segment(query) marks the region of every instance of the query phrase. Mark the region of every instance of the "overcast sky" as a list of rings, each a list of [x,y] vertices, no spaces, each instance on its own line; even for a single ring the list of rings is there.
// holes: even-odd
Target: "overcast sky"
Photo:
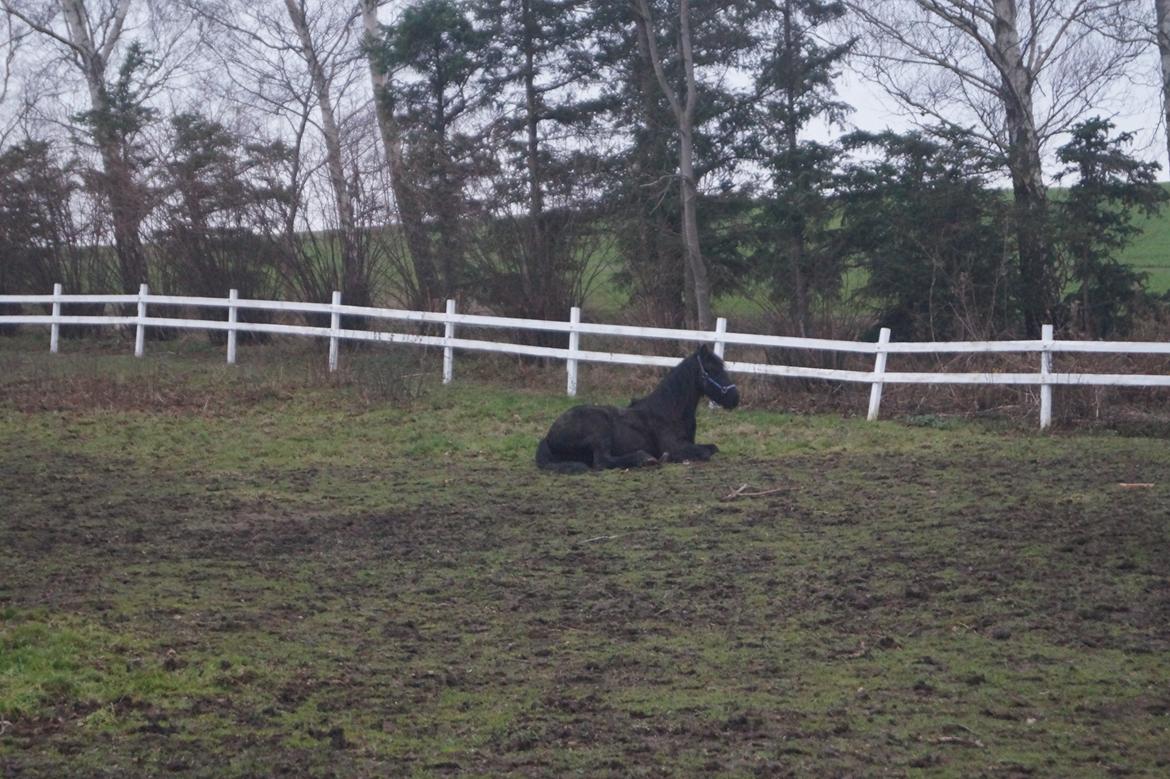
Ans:
[[[1133,82],[1118,87],[1111,105],[1101,107],[1101,115],[1111,118],[1119,129],[1136,133],[1131,153],[1139,159],[1156,161],[1162,166],[1158,177],[1164,181],[1170,179],[1162,115],[1157,59],[1152,51],[1135,72]],[[884,129],[905,130],[912,128],[912,122],[898,108],[897,104],[877,85],[847,69],[836,83],[840,97],[855,109],[848,119],[857,130],[880,131]],[[820,141],[839,136],[839,130],[829,130],[822,125],[810,129],[810,135]],[[1060,167],[1052,156],[1058,143],[1050,147],[1045,171],[1051,176]]]
[[[1099,107],[1101,115],[1112,118],[1120,129],[1134,132],[1136,136],[1130,152],[1139,159],[1156,161],[1162,166],[1159,179],[1170,180],[1161,108],[1159,65],[1155,49],[1151,46],[1146,56],[1135,63],[1130,83],[1119,85],[1110,104]],[[884,129],[905,130],[913,126],[911,121],[877,85],[846,68],[836,83],[840,97],[855,109],[848,119],[851,128],[877,132]],[[808,136],[820,140],[836,139],[842,133],[841,128],[830,128],[815,124],[809,128]],[[1064,141],[1059,139],[1047,147],[1046,172],[1050,178],[1060,168],[1053,157],[1056,147]],[[54,52],[44,41],[32,38],[24,55],[40,51],[47,55]],[[9,105],[0,107],[0,120],[5,118],[5,109],[16,110],[14,98],[19,82],[14,82],[11,86]],[[382,11],[383,22],[392,14],[387,10]]]

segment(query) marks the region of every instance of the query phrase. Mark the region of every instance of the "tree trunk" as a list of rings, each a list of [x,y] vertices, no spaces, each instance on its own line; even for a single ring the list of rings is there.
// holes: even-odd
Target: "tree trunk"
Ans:
[[[1033,80],[1023,57],[1018,30],[1015,0],[993,0],[995,61],[1001,75],[1006,128],[1008,135],[1008,162],[1012,180],[1015,207],[1020,279],[1020,301],[1027,338],[1039,338],[1041,327],[1051,316],[1052,297],[1051,262],[1047,225],[1047,199],[1042,177],[1042,165],[1033,111],[1032,92]]]
[[[463,287],[464,255],[463,217],[465,204],[462,178],[454,161],[449,134],[452,118],[446,114],[446,94],[448,84],[441,71],[430,83],[434,114],[430,134],[427,160],[435,174],[434,182],[428,193],[428,209],[434,214],[437,231],[437,264],[443,297],[454,298]]]
[[[403,144],[397,123],[387,99],[389,94],[389,80],[376,62],[374,47],[379,37],[377,14],[378,0],[360,0],[361,10],[367,48],[367,59],[374,96],[375,114],[390,175],[391,187],[397,207],[400,224],[415,274],[420,300],[415,302],[429,308],[432,301],[437,300],[440,292],[432,244],[412,181],[406,167]]]
[[[810,337],[812,329],[810,311],[810,285],[805,266],[805,228],[802,220],[793,223],[789,239],[789,246],[793,285],[793,297],[792,314],[800,337]],[[787,115],[790,119],[787,123],[785,140],[791,168],[794,164],[799,147],[795,117],[800,75],[796,68],[790,68],[789,79],[785,89]],[[792,52],[795,48],[791,2],[785,2],[783,9],[784,43],[785,51]],[[803,198],[806,185],[804,176],[798,176],[794,183]]]
[[[545,237],[543,185],[540,161],[539,132],[539,98],[535,83],[535,32],[530,0],[522,0],[522,14],[524,29],[524,74],[527,144],[527,167],[529,190],[528,229],[531,237],[529,243],[530,252],[521,252],[521,282],[524,286],[525,299],[531,300],[535,297],[533,287],[534,275],[542,278],[551,273],[549,252]]]
[[[681,231],[653,204],[640,193],[652,185],[647,177],[654,176],[668,164],[668,152],[663,134],[649,129],[659,127],[660,120],[656,95],[659,91],[644,27],[639,23],[636,41],[643,66],[636,73],[645,132],[635,135],[634,168],[640,172],[635,182],[636,238],[634,253],[636,257],[639,296],[649,304],[656,322],[666,327],[682,327],[693,307],[689,265],[679,251],[682,242],[673,239]],[[677,272],[680,261],[685,272],[680,276]],[[681,207],[677,213],[681,221]]]
[[[683,247],[690,273],[690,282],[694,305],[692,325],[698,329],[709,329],[713,324],[710,303],[710,288],[705,264],[701,252],[697,219],[697,189],[693,161],[693,138],[689,123],[685,128],[680,124],[680,172],[682,190]]]
[[[296,0],[285,0],[287,12],[301,43],[302,51],[308,68],[313,90],[316,95],[326,153],[326,164],[331,188],[333,192],[341,242],[341,284],[344,302],[349,305],[368,305],[371,301],[371,293],[365,259],[358,242],[355,212],[345,176],[340,129],[333,108],[330,81],[317,53],[303,5]]]
[[[102,163],[103,176],[102,187],[110,209],[120,282],[124,293],[131,294],[138,292],[139,285],[148,281],[145,255],[140,236],[143,206],[133,179],[133,172],[118,138],[95,124],[94,140]],[[105,116],[109,109],[105,81],[108,61],[120,36],[123,22],[129,12],[130,0],[120,0],[114,14],[115,22],[106,42],[99,48],[91,33],[84,0],[61,0],[61,7],[74,57],[85,79],[90,98],[90,110],[94,115]]]
[[[680,171],[683,187],[683,212],[684,248],[692,273],[692,280],[697,319],[693,324],[701,329],[708,329],[714,325],[710,307],[710,287],[705,263],[701,252],[697,219],[697,181],[694,170],[693,155],[693,138],[695,115],[697,103],[697,90],[690,23],[690,9],[689,0],[680,0],[680,43],[683,57],[686,88],[686,102],[679,120],[680,140]]]
[[[141,284],[148,283],[146,261],[140,233],[144,207],[130,166],[120,140],[100,122],[94,125],[94,141],[101,159],[103,172],[101,188],[109,206],[113,229],[115,254],[118,261],[119,278],[123,294],[136,294]],[[104,66],[94,54],[94,63],[86,68],[91,100],[91,111],[98,116],[106,115],[109,107],[103,78]]]
[[[1161,70],[1163,89],[1164,128],[1168,155],[1168,166],[1170,166],[1170,0],[1155,0],[1156,16],[1156,34],[1161,64]]]
[[[682,208],[683,253],[690,275],[688,279],[694,306],[691,325],[699,329],[709,329],[713,323],[710,305],[710,285],[700,246],[697,219],[697,180],[695,175],[693,138],[697,92],[690,21],[690,0],[681,0],[679,8],[680,30],[679,37],[684,69],[685,97],[682,102],[667,80],[658,51],[655,33],[647,0],[637,0],[636,7],[639,26],[645,38],[648,53],[659,85],[667,99],[675,116],[679,137],[679,172]]]
[[[123,294],[137,293],[140,284],[148,282],[148,272],[145,253],[141,240],[141,225],[143,218],[143,203],[128,164],[123,160],[117,142],[108,139],[99,142],[100,155],[103,161],[105,193],[110,207],[113,226],[115,253],[118,259],[119,273]]]

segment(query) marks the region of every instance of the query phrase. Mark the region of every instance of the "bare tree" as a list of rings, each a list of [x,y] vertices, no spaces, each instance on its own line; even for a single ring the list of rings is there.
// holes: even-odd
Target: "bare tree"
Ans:
[[[917,118],[969,132],[1006,157],[1016,204],[1021,306],[1026,333],[1037,336],[1058,294],[1049,243],[1045,233],[1047,201],[1043,178],[1043,149],[1050,139],[1069,128],[1079,117],[1108,103],[1109,92],[1141,52],[1141,44],[1128,12],[1137,0],[890,0],[881,3],[851,2],[847,4],[868,35],[868,43],[858,49],[872,76]]]
[[[0,23],[4,26],[0,30],[0,87],[0,136],[0,147],[4,146],[19,118],[8,112],[6,104],[9,99],[17,53],[28,32],[18,27],[15,17],[7,13]]]
[[[82,77],[88,97],[88,113],[94,117],[108,115],[111,109],[109,82],[111,61],[126,43],[127,22],[134,4],[132,0],[61,0],[57,2],[22,2],[18,0],[2,0],[4,10],[11,19],[17,19],[42,40],[59,49],[65,61]],[[91,132],[102,166],[101,189],[110,209],[121,282],[124,291],[133,292],[147,277],[147,266],[140,233],[144,205],[141,199],[131,157],[118,136],[98,121],[91,125]]]
[[[348,304],[363,305],[372,301],[374,268],[361,228],[356,200],[362,185],[353,135],[365,133],[365,125],[357,118],[370,99],[361,86],[360,12],[356,6],[341,6],[313,0],[260,0],[246,4],[228,0],[185,0],[186,4],[216,30],[211,47],[229,83],[225,95],[260,116],[261,127],[286,139],[298,158],[288,171],[295,179],[287,183],[299,202],[284,215],[291,253],[304,267],[288,268],[287,277],[303,295],[318,297],[340,288]],[[298,229],[301,241],[313,246],[296,246]]]
[[[368,261],[361,251],[353,204],[349,190],[342,151],[342,139],[333,93],[334,74],[327,67],[322,55],[327,53],[345,57],[347,53],[345,44],[350,44],[348,21],[330,36],[339,48],[330,49],[322,46],[320,40],[315,40],[313,23],[320,19],[310,19],[305,0],[283,0],[289,19],[300,44],[299,54],[307,67],[312,88],[318,107],[321,130],[326,151],[326,165],[338,221],[341,245],[342,290],[351,305],[368,305],[371,301]]]
[[[647,0],[634,0],[635,17],[641,41],[646,48],[657,82],[668,102],[676,121],[679,145],[679,180],[681,189],[683,246],[688,282],[688,313],[693,325],[705,329],[712,325],[710,284],[700,245],[697,218],[697,183],[694,160],[695,119],[698,96],[691,29],[690,0],[679,0],[679,45],[683,69],[684,93],[680,96],[667,78],[657,43],[658,32]]]

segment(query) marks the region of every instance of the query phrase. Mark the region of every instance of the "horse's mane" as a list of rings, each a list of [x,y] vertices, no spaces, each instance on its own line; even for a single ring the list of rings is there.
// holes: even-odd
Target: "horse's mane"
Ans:
[[[688,403],[697,400],[699,393],[696,389],[695,375],[698,369],[698,351],[683,359],[668,372],[650,394],[644,397],[631,399],[630,408],[641,407],[657,403],[671,404],[676,401]]]

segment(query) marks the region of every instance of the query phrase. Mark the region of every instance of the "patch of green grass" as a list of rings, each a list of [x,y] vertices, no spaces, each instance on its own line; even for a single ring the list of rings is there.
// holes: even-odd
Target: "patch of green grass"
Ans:
[[[1140,230],[1132,244],[1122,251],[1119,257],[1121,261],[1137,270],[1148,274],[1148,287],[1151,292],[1162,293],[1170,290],[1170,209],[1164,207],[1160,212],[1150,217],[1140,215],[1134,219],[1133,225]],[[1162,185],[1170,190],[1170,183]]]
[[[119,711],[138,704],[166,707],[194,696],[206,696],[215,693],[215,670],[206,666],[187,666],[178,661],[173,651],[161,653],[147,642],[137,641],[74,615],[52,615],[36,610],[24,611],[8,606],[0,619],[0,717],[11,719],[41,715],[64,706],[75,706],[81,713],[79,725],[109,732],[118,730],[124,715]]]
[[[1166,690],[1170,638],[1164,618],[1169,495],[1165,440],[1155,437],[1034,433],[953,418],[874,422],[745,408],[729,413],[700,409],[699,438],[721,446],[711,463],[561,477],[535,470],[532,449],[556,414],[576,402],[621,402],[625,387],[572,400],[546,391],[536,371],[518,389],[465,378],[402,396],[371,398],[357,377],[316,377],[300,362],[227,371],[213,351],[131,358],[65,354],[53,359],[10,348],[0,383],[0,716],[0,771],[6,774],[341,775],[609,775],[908,774],[912,773],[1094,775],[1103,768],[1157,776],[1170,762]],[[743,483],[760,495],[727,497]]]

